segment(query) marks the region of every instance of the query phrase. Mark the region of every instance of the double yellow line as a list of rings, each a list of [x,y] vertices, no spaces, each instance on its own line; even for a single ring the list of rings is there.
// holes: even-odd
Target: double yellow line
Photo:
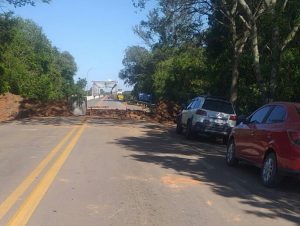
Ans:
[[[86,127],[85,122],[83,125],[74,127],[71,131],[69,131],[61,141],[50,152],[28,176],[21,183],[7,198],[0,206],[0,220],[1,220],[30,186],[34,181],[38,177],[51,161],[67,142],[72,136],[75,132],[75,134],[65,148],[57,158],[53,164],[29,195],[21,205],[17,211],[14,215],[9,221],[7,225],[10,226],[17,226],[26,225],[30,218],[33,213],[41,200],[54,180],[57,174],[72,151],[80,137]]]

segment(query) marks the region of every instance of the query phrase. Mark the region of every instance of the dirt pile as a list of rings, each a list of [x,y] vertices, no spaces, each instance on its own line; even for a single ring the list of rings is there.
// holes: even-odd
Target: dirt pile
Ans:
[[[0,95],[0,121],[3,121],[15,119],[19,114],[20,107],[23,100],[23,98],[17,95],[9,94],[11,93],[7,93],[3,95]]]
[[[180,110],[180,106],[172,102],[160,101],[155,107],[153,110],[153,115],[155,120],[159,122],[176,122],[176,117]]]
[[[108,110],[102,109],[88,109],[87,114],[87,115],[92,116],[96,116],[100,118],[109,119],[120,119],[125,120],[123,119],[142,120],[151,120],[150,114],[142,111],[136,110],[118,110],[112,109]]]
[[[20,108],[18,118],[34,117],[40,117],[61,116],[70,116],[72,115],[72,111],[69,104],[67,102],[63,101],[57,101],[47,102],[45,103],[40,101],[32,100],[23,100],[20,106]]]
[[[63,101],[45,102],[34,100],[25,99],[17,95],[7,93],[0,96],[0,121],[6,121],[10,120],[23,118],[36,116],[40,117],[57,116],[71,116],[72,114],[70,106],[67,102]]]
[[[172,123],[176,121],[176,114],[177,116],[179,110],[179,106],[173,103],[165,102],[161,101],[156,105],[151,107],[150,111],[132,110],[118,110],[96,109],[88,109],[87,114],[88,115],[92,116],[96,116],[100,118],[115,119],[120,119],[143,120],[156,122],[163,123]]]

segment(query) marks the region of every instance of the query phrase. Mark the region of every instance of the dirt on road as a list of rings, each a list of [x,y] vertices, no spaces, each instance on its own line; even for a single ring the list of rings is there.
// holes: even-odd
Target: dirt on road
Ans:
[[[173,103],[161,101],[158,103],[150,109],[144,111],[142,110],[129,110],[131,109],[123,110],[110,109],[100,108],[92,108],[88,109],[87,114],[87,115],[92,116],[96,116],[100,118],[107,119],[120,119],[125,120],[123,119],[138,120],[142,120],[154,122],[165,123],[174,123],[176,120],[176,115],[178,114],[179,110],[179,106],[174,103]]]
[[[65,101],[61,101],[43,102],[35,100],[22,98],[21,96],[9,93],[3,94],[5,95],[0,95],[0,121],[7,121],[17,119],[33,117],[39,117],[72,116],[72,111],[71,107],[69,103]],[[89,109],[86,115],[95,116],[105,119],[111,118],[124,120],[125,119],[138,120],[142,120],[154,122],[165,123],[171,123],[175,122],[177,114],[179,110],[179,106],[174,103],[162,101],[159,101],[150,111],[132,110],[123,110],[93,109]]]
[[[23,118],[32,117],[38,117],[61,116],[71,116],[72,114],[71,109],[68,103],[64,101],[43,102],[35,100],[25,99],[18,95],[16,95],[9,93],[4,94],[0,96],[0,121],[6,121]]]

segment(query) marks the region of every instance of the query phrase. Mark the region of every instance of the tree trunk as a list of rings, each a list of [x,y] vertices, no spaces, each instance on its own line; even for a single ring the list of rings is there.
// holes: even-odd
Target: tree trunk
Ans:
[[[245,44],[247,41],[250,34],[249,30],[245,30],[242,36],[243,37],[238,38],[237,32],[236,23],[234,19],[232,19],[231,22],[232,41],[233,45],[233,50],[232,69],[232,75],[230,93],[230,100],[235,106],[238,96],[238,90],[239,70],[239,65],[240,57],[243,51]]]
[[[239,55],[238,53],[234,53],[234,55],[232,65],[232,78],[231,83],[230,96],[230,100],[235,106],[235,104],[237,100],[238,94],[238,88],[239,70],[238,68],[239,64]]]
[[[265,98],[264,99],[265,95],[264,86],[261,72],[260,63],[260,54],[258,46],[258,39],[257,26],[255,22],[254,22],[252,26],[252,43],[251,48],[252,46],[253,59],[253,63],[254,71],[256,79],[259,89],[261,102],[263,103]]]
[[[279,29],[276,18],[276,13],[274,7],[271,12],[272,14],[273,21],[272,38],[272,45],[271,64],[271,71],[269,89],[268,102],[270,102],[274,101],[275,93],[277,86],[277,77],[280,65],[281,52],[280,47]]]
[[[237,43],[237,33],[236,24],[234,19],[233,18],[230,22],[232,35],[233,49],[234,52],[232,62],[232,76],[231,80],[230,97],[230,102],[234,105],[235,105],[238,95],[238,88],[239,70],[239,57]]]

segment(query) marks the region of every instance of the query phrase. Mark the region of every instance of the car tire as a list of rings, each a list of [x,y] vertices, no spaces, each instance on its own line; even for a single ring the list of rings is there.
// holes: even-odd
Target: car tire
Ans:
[[[177,119],[176,128],[176,132],[177,134],[181,134],[183,130],[182,123],[181,122],[181,118],[179,118]]]
[[[278,186],[282,178],[279,174],[278,171],[277,165],[277,161],[275,153],[269,153],[266,157],[264,161],[263,166],[261,170],[261,176],[262,184],[267,187],[274,187]]]
[[[236,157],[236,149],[235,144],[233,139],[232,139],[227,146],[226,159],[226,163],[230,166],[236,166],[238,163],[238,159]]]
[[[194,137],[192,129],[192,125],[191,120],[189,120],[186,127],[185,136],[188,140],[192,139]]]

